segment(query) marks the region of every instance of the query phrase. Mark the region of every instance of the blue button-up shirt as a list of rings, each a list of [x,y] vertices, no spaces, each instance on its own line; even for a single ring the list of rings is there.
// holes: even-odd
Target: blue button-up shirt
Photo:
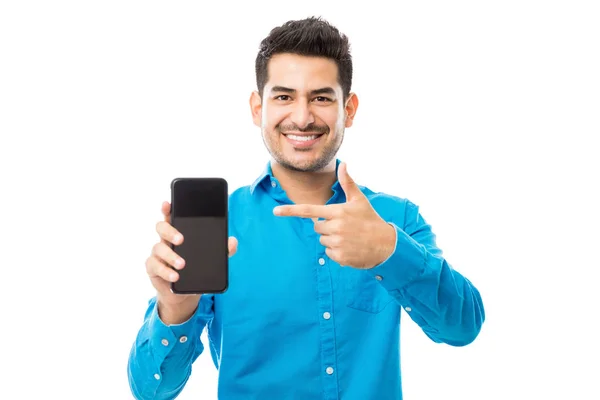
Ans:
[[[128,374],[131,391],[137,399],[172,399],[181,392],[190,376],[192,364],[206,348],[199,337],[206,326],[208,333],[208,349],[219,372],[218,398],[236,400],[332,399],[355,400],[372,400],[402,399],[399,338],[402,307],[431,340],[455,346],[468,345],[478,335],[485,317],[483,304],[479,292],[469,280],[451,267],[436,244],[431,227],[420,214],[417,206],[408,200],[360,187],[380,216],[397,229],[395,252],[383,263],[367,271],[342,266],[327,257],[311,218],[278,217],[273,214],[273,207],[291,202],[275,177],[268,162],[265,172],[251,185],[238,189],[229,196],[229,230],[239,241],[237,253],[230,259],[230,286],[224,294],[202,295],[196,313],[184,324],[167,326],[158,317],[155,298],[151,299],[143,322],[129,356]],[[328,204],[345,202],[345,195],[337,181]]]

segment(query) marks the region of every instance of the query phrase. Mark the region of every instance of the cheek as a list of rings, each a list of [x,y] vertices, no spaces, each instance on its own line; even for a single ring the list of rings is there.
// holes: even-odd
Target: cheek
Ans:
[[[276,127],[285,121],[285,114],[280,110],[275,109],[271,107],[268,112],[263,109],[262,121],[263,128],[265,128],[270,132],[274,131]]]
[[[332,132],[339,132],[344,126],[344,111],[341,107],[341,113],[339,108],[332,107],[319,114],[319,119],[323,122],[329,127]]]
[[[336,125],[336,129],[337,131],[341,131],[345,128],[345,124],[346,114],[345,108],[341,102],[340,102],[337,110]]]

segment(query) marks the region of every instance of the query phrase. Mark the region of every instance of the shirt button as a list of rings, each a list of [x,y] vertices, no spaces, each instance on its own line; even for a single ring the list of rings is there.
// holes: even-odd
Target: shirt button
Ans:
[[[157,380],[161,379],[160,378],[160,375],[158,374],[154,374],[154,378]]]
[[[383,276],[377,275],[375,277],[376,280],[381,281],[382,281],[383,278],[381,277]]]
[[[168,346],[169,344],[168,340],[166,339],[162,339],[161,343],[165,346]]]
[[[329,320],[331,318],[331,314],[328,312],[324,312],[323,317],[324,319]]]
[[[274,189],[277,185],[278,184],[274,181],[273,182],[272,180],[271,185]]]
[[[187,341],[187,337],[185,336],[183,336],[179,339],[180,343],[185,343]]]
[[[409,312],[412,311],[411,307],[405,307],[405,311]]]
[[[326,373],[330,375],[333,374],[334,371],[332,367],[327,367],[326,372]]]
[[[319,258],[319,259],[318,261],[321,266],[322,266],[326,263],[325,262],[324,258]]]

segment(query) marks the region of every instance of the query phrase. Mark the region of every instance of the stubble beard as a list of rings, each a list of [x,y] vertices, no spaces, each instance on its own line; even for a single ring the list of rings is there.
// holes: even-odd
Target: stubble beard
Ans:
[[[343,137],[344,133],[343,129],[335,132],[336,137],[336,141],[326,144],[321,153],[316,159],[300,163],[296,163],[286,158],[282,151],[280,146],[278,146],[279,140],[286,140],[277,128],[272,134],[263,128],[262,135],[265,146],[272,157],[279,165],[288,170],[298,172],[318,172],[324,169],[334,160],[343,141]],[[314,149],[294,149],[294,151],[303,152],[314,151]],[[322,140],[326,140],[326,137],[332,132],[328,132],[323,134]]]

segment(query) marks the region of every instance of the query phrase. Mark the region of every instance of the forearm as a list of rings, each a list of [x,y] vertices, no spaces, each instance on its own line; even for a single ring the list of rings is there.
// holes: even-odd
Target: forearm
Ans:
[[[483,303],[478,289],[465,277],[453,269],[443,256],[441,250],[435,245],[435,236],[431,231],[430,227],[413,209],[413,215],[408,214],[407,232],[392,223],[396,231],[396,247],[391,255],[384,263],[369,270],[398,302],[432,340],[456,346],[468,345],[478,336],[485,318]]]
[[[143,325],[139,331],[130,353],[128,363],[128,377],[131,390],[136,399],[173,399],[182,391],[190,376],[192,364],[203,351],[203,346],[199,338],[201,332],[206,323],[205,314],[199,305],[198,310],[184,323],[177,325],[167,325],[159,316],[156,299],[153,299],[150,303]]]

